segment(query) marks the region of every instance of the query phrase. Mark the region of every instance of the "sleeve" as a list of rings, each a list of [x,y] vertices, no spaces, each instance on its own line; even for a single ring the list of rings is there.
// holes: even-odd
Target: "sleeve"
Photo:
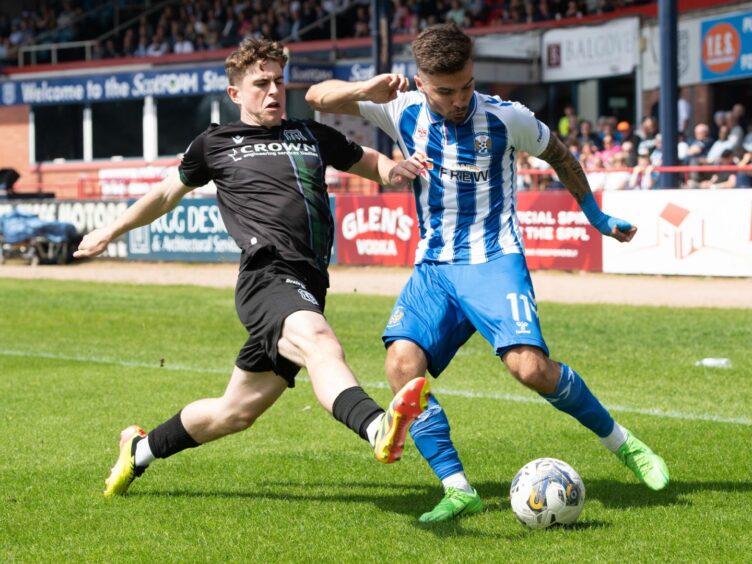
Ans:
[[[325,166],[330,165],[339,170],[346,171],[363,158],[363,150],[360,145],[352,141],[335,129],[323,124],[316,122],[308,122],[318,143],[320,152]]]
[[[527,152],[536,157],[544,151],[548,144],[550,137],[550,131],[548,127],[536,118],[534,114],[526,107],[519,103],[515,102],[510,107],[508,112],[504,116],[504,121],[512,138],[514,146],[519,150]]]
[[[205,146],[206,130],[193,140],[186,150],[179,165],[178,169],[181,181],[187,186],[192,187],[197,187],[205,185],[212,180],[211,172],[206,162],[204,146]]]
[[[380,104],[367,101],[363,102],[357,102],[361,116],[370,121],[391,137],[394,142],[398,141],[398,131],[397,129],[400,115],[408,105],[419,102],[422,95],[414,90],[413,92],[399,93],[396,99],[388,103]]]

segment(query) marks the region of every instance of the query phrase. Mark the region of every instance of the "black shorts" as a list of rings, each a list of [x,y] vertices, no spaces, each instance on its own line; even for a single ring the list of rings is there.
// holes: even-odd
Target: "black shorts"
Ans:
[[[235,365],[240,369],[252,372],[273,371],[287,381],[289,387],[294,387],[294,379],[300,369],[298,365],[280,355],[277,346],[285,319],[294,312],[304,310],[323,314],[326,295],[326,283],[321,276],[301,276],[300,271],[279,259],[272,259],[262,266],[255,265],[252,269],[240,271],[235,293],[236,312],[249,334],[249,338],[238,354]]]

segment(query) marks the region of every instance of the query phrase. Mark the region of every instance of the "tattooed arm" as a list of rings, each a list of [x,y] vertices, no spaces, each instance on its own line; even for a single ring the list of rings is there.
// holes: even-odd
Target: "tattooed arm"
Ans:
[[[592,225],[603,234],[614,238],[621,242],[627,242],[631,240],[638,229],[626,221],[604,214],[599,208],[594,198],[584,171],[579,163],[566,147],[553,133],[546,148],[538,157],[548,163],[554,170],[563,184],[576,200]]]

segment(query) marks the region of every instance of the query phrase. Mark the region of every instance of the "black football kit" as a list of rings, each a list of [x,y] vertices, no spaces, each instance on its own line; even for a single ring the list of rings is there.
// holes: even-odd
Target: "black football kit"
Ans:
[[[187,186],[197,187],[215,181],[218,206],[227,230],[242,251],[239,276],[235,295],[238,314],[250,336],[235,362],[239,368],[252,372],[273,371],[285,378],[292,388],[299,367],[278,354],[277,345],[285,318],[296,311],[307,310],[323,313],[328,277],[327,271],[333,240],[334,228],[325,179],[327,165],[346,171],[362,159],[363,149],[332,128],[310,120],[283,120],[278,127],[254,126],[239,122],[222,125],[213,124],[190,144],[179,167],[181,181]]]

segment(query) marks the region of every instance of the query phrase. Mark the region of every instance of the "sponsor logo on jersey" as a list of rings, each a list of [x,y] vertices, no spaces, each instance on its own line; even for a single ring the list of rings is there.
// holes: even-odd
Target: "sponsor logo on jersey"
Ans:
[[[389,328],[394,327],[400,324],[405,315],[404,309],[401,306],[394,309],[388,321],[387,326]]]
[[[236,162],[248,158],[252,158],[258,156],[280,156],[299,155],[318,156],[317,148],[315,144],[309,143],[269,141],[271,142],[258,142],[251,144],[246,144],[239,148],[235,147],[227,154],[229,158]]]
[[[427,129],[422,127],[418,126],[415,133],[415,137],[418,139],[423,140],[427,139],[428,133]]]
[[[442,165],[437,167],[439,171],[440,176],[445,177],[451,180],[461,182],[474,182],[487,181],[489,177],[489,169],[484,169],[472,164],[457,163],[452,168],[448,168]]]
[[[305,141],[307,140],[304,134],[300,131],[296,129],[292,129],[283,131],[283,136],[285,140],[292,141]]]
[[[319,304],[315,297],[311,293],[306,290],[302,288],[298,288],[298,292],[302,299],[317,306],[319,306]]]
[[[490,154],[492,147],[492,141],[487,132],[477,133],[474,137],[474,146],[476,153],[480,156],[486,156]]]
[[[240,144],[243,142],[244,138],[244,136],[233,136],[232,138],[235,143],[236,144]]]
[[[518,334],[530,334],[531,332],[528,328],[529,323],[525,321],[517,321],[516,324],[518,328],[516,332]]]
[[[305,287],[304,284],[297,280],[289,278],[288,277],[285,281],[285,283],[295,285],[302,287]]]

